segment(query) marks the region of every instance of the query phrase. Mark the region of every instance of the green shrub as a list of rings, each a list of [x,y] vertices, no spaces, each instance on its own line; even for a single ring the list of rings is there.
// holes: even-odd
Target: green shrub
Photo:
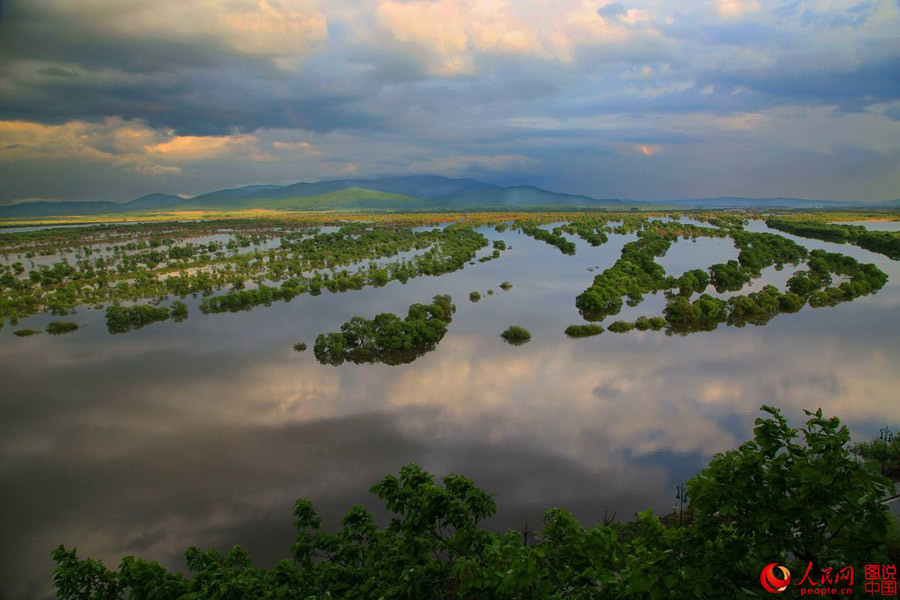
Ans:
[[[566,328],[565,332],[567,336],[574,338],[590,337],[601,334],[604,330],[603,326],[596,324],[583,324],[581,325],[571,325]]]
[[[531,338],[531,333],[526,329],[518,325],[512,325],[503,332],[501,333],[501,337],[507,342],[514,345],[520,345],[528,342]]]
[[[633,329],[634,325],[627,321],[620,320],[614,322],[608,326],[609,331],[616,333],[624,333],[629,331]]]

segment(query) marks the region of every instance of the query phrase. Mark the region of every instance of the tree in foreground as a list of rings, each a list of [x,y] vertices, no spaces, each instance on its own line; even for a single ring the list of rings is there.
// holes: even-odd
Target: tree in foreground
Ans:
[[[495,533],[484,529],[482,521],[497,512],[493,497],[460,475],[447,475],[438,482],[414,463],[370,488],[395,516],[381,529],[365,509],[356,505],[345,516],[337,533],[326,533],[311,501],[299,499],[293,507],[297,536],[289,557],[270,570],[254,566],[245,549],[235,546],[227,555],[191,548],[185,553],[190,577],[169,572],[157,563],[126,556],[116,572],[91,559],[82,560],[61,545],[54,553],[54,583],[59,599],[190,598],[502,599],[547,599],[770,598],[759,584],[760,571],[773,561],[788,567],[798,578],[808,570],[817,578],[823,569],[897,562],[890,553],[891,518],[880,500],[891,492],[891,482],[850,453],[848,431],[837,420],[812,412],[803,430],[791,429],[777,409],[762,407],[768,416],[757,419],[753,440],[712,459],[711,464],[687,484],[692,503],[683,527],[645,511],[636,522],[583,527],[564,508],[546,511],[543,530],[537,539],[523,539],[519,532]]]

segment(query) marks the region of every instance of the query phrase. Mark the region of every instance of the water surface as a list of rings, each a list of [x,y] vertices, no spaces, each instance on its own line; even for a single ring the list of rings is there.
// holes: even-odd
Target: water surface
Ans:
[[[491,239],[503,239],[512,247],[497,260],[471,265],[456,273],[338,294],[306,295],[243,313],[202,315],[190,299],[191,317],[183,323],[162,322],[121,336],[106,333],[103,311],[80,309],[74,318],[83,328],[71,335],[15,338],[7,327],[0,331],[0,477],[3,501],[0,510],[0,598],[39,597],[49,589],[50,553],[60,542],[112,565],[129,553],[180,568],[182,551],[191,545],[222,550],[243,543],[264,566],[288,555],[293,536],[290,511],[295,498],[311,497],[329,529],[357,502],[383,515],[367,487],[413,460],[434,474],[462,473],[496,495],[500,513],[490,525],[502,529],[539,524],[542,511],[555,505],[569,508],[587,525],[609,512],[624,520],[647,508],[667,513],[675,502],[675,487],[700,470],[713,455],[749,439],[760,404],[779,405],[796,425],[807,407],[843,417],[858,440],[876,436],[880,427],[900,422],[895,390],[900,388],[900,268],[896,262],[859,248],[784,235],[808,247],[841,252],[878,265],[890,278],[879,294],[834,307],[776,316],[766,327],[729,327],[685,337],[637,331],[572,341],[562,333],[567,325],[582,322],[573,301],[635,236],[611,235],[608,243],[595,249],[576,238],[575,257],[517,233],[481,229]],[[319,365],[310,351],[295,353],[291,345],[336,329],[351,316],[404,311],[438,293],[450,293],[459,309],[439,347],[410,365]],[[661,262],[672,275],[737,257],[729,239],[677,242]],[[533,341],[519,348],[504,344],[498,333],[513,323],[530,328]],[[665,299],[648,294],[646,302],[609,319],[659,315]],[[42,328],[50,316],[23,319],[18,327]],[[782,284],[794,269],[763,274]],[[475,289],[484,297],[476,304],[467,299]],[[497,286],[508,279],[514,287],[506,293]],[[767,230],[758,220],[750,229]]]

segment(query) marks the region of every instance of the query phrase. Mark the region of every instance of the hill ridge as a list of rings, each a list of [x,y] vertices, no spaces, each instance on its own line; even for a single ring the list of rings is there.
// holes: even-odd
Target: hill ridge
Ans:
[[[187,198],[163,193],[150,193],[125,202],[95,201],[38,201],[0,206],[0,217],[38,217],[116,214],[165,210],[241,210],[253,208],[284,210],[461,210],[497,209],[620,208],[624,206],[670,206],[682,208],[762,208],[900,208],[900,199],[877,203],[862,203],[783,197],[757,198],[734,196],[649,202],[593,198],[586,195],[555,192],[528,184],[501,186],[466,177],[454,178],[432,175],[394,175],[385,177],[339,179],[310,182],[302,181],[285,185],[256,184],[210,191]]]

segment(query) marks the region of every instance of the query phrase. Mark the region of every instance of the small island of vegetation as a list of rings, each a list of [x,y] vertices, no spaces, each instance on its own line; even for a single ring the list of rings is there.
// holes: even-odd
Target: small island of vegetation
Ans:
[[[573,325],[568,326],[565,331],[566,335],[573,338],[578,338],[595,336],[601,334],[605,330],[600,324],[590,323],[589,324]]]
[[[436,295],[431,304],[414,304],[409,307],[405,320],[392,313],[380,313],[370,320],[356,316],[341,326],[341,331],[317,335],[314,347],[315,358],[321,363],[336,366],[348,361],[356,364],[367,363],[382,363],[391,365],[406,364],[434,349],[442,339],[456,309],[449,295]]]
[[[108,331],[115,334],[122,333],[141,328],[152,323],[167,320],[171,317],[176,322],[180,322],[188,317],[188,308],[184,302],[175,300],[169,308],[149,305],[135,305],[130,307],[110,306],[106,311],[106,320]]]
[[[508,343],[514,345],[521,345],[527,343],[531,338],[531,333],[523,327],[519,325],[511,325],[499,335]]]
[[[13,331],[13,334],[19,337],[28,337],[40,333],[39,330],[25,328],[21,329]]]

